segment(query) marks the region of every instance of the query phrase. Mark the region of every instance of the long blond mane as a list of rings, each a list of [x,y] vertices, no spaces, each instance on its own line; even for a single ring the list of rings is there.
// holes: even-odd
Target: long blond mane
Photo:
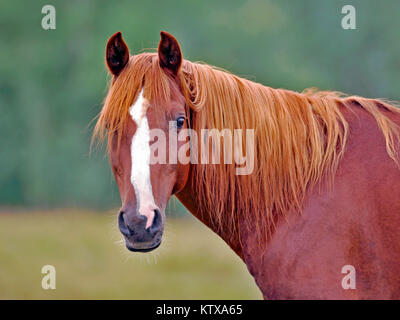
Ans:
[[[301,93],[280,89],[274,89],[239,77],[205,64],[195,63],[185,60],[180,72],[181,88],[187,104],[192,111],[192,126],[197,131],[204,128],[229,129],[255,129],[255,155],[254,172],[246,176],[235,176],[234,165],[218,164],[200,164],[192,166],[193,187],[197,189],[198,201],[202,211],[213,216],[214,225],[222,234],[236,236],[239,231],[238,225],[241,221],[251,219],[256,227],[256,234],[267,238],[273,229],[277,218],[292,211],[301,212],[302,205],[307,192],[321,181],[328,181],[333,178],[339,163],[344,153],[349,130],[348,124],[343,114],[343,108],[352,108],[356,104],[364,109],[374,117],[385,138],[387,152],[392,159],[396,160],[396,144],[400,137],[398,127],[380,109],[386,109],[400,114],[399,109],[382,100],[371,99],[355,96],[343,97],[340,93],[308,91]],[[144,84],[146,93],[153,106],[160,109],[169,101],[171,94],[167,76],[160,67],[156,53],[143,53],[130,58],[127,66],[116,79],[112,82],[94,131],[94,137],[104,138],[108,134],[108,142],[113,134],[117,134],[120,140],[124,126],[128,118],[128,110]]]

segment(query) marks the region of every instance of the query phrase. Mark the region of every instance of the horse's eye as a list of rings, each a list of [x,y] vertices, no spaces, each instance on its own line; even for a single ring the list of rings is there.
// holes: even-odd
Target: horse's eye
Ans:
[[[182,117],[177,118],[176,122],[176,126],[179,130],[180,129],[184,126],[185,121],[185,117],[181,116]]]

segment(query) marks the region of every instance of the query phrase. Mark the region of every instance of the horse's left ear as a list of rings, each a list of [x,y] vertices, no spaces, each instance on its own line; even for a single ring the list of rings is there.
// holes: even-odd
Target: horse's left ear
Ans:
[[[160,36],[161,34],[161,39],[158,48],[158,53],[160,66],[167,72],[175,76],[178,72],[182,63],[182,56],[180,47],[176,39],[170,34],[161,30]]]
[[[125,42],[122,38],[121,32],[118,32],[111,36],[107,43],[106,48],[106,62],[109,69],[111,73],[115,76],[119,74],[126,65],[129,60],[129,50]]]

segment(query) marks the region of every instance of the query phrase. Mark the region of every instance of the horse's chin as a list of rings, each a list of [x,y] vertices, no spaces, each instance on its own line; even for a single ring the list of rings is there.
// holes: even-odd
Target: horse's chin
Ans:
[[[149,247],[141,245],[135,245],[135,246],[127,242],[126,243],[126,247],[129,251],[136,252],[146,253],[152,251],[156,249],[161,245],[161,241],[160,240],[157,244],[149,246]]]

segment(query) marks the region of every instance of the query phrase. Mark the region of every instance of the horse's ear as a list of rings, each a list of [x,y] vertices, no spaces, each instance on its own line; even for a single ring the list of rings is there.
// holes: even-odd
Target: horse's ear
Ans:
[[[170,34],[161,30],[160,36],[161,34],[161,39],[158,48],[158,53],[160,66],[167,72],[175,76],[177,74],[182,63],[182,56],[180,47],[176,39]]]
[[[109,69],[112,74],[116,76],[119,74],[126,65],[129,60],[129,50],[126,44],[122,38],[121,32],[118,32],[111,36],[107,43],[106,48],[106,62]]]

